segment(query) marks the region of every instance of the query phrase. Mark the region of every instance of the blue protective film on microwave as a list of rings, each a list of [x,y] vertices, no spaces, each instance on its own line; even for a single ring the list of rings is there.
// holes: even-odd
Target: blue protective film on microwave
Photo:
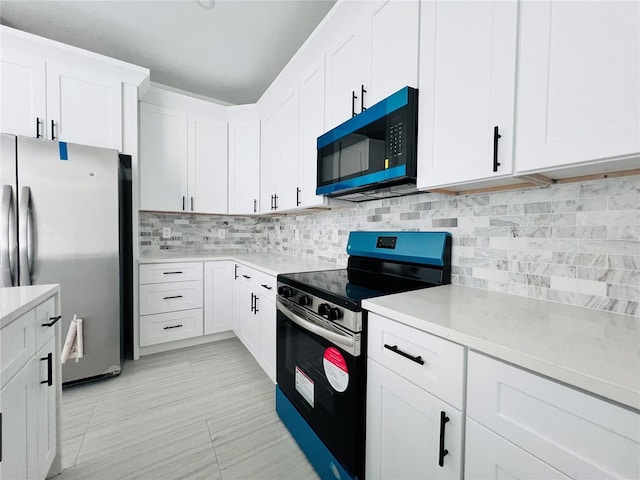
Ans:
[[[336,191],[345,190],[350,188],[354,188],[370,184],[382,182],[404,176],[406,175],[406,165],[401,165],[394,167],[369,174],[360,176],[346,180],[319,187],[316,190],[316,195],[326,195]]]
[[[408,87],[404,87],[392,95],[370,107],[361,113],[350,119],[321,136],[317,140],[317,149],[320,149],[354,132],[367,125],[408,104]]]

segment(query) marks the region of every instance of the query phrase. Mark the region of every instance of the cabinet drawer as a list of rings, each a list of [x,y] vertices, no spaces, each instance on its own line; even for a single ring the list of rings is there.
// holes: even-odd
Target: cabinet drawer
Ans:
[[[51,297],[36,307],[35,312],[35,325],[36,349],[40,348],[55,336],[55,325],[50,327],[42,325],[52,322],[56,315],[56,308],[55,297]]]
[[[140,318],[140,346],[146,346],[200,336],[203,334],[203,312],[202,308],[182,311],[142,316]]]
[[[369,338],[368,343],[368,356],[403,377],[427,391],[461,410],[463,409],[463,393],[465,352],[463,347],[459,345],[399,323],[376,314],[370,313],[368,317]],[[423,364],[412,360],[403,355],[405,354],[420,360]]]
[[[640,478],[640,414],[505,363],[471,351],[468,356],[467,414],[476,421],[572,478]]]
[[[237,280],[249,286],[253,289],[258,283],[258,278],[259,272],[252,268],[239,264],[237,271]]]
[[[3,386],[20,370],[30,357],[34,355],[36,351],[35,344],[35,309],[32,309],[3,328],[0,335],[0,356],[1,378],[1,386]]]
[[[188,309],[199,308],[203,307],[203,286],[202,281],[192,281],[188,282],[181,282],[160,284],[140,285],[140,315],[144,315],[168,312]]]
[[[275,302],[277,290],[276,285],[276,278],[270,275],[266,274],[262,272],[255,272],[255,278],[254,287],[255,293],[267,299],[272,302]]]
[[[185,263],[149,264],[142,264],[139,268],[139,275],[140,273],[139,283],[144,284],[165,283],[187,281],[202,280],[203,276],[202,271],[202,262],[189,262]]]

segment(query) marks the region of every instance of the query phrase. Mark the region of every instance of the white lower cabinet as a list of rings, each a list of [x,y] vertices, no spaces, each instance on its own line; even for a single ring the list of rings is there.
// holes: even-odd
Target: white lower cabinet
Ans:
[[[551,473],[554,469],[571,478],[592,479],[619,478],[640,478],[640,414],[614,404],[481,354],[470,352],[468,356],[467,399],[467,416],[545,464]],[[496,465],[511,465],[511,448],[489,449],[483,441],[475,441],[472,435],[467,437],[466,452],[471,468],[492,463]],[[535,462],[521,463],[520,468],[512,474],[517,478],[541,478],[542,467]],[[551,475],[543,478],[556,478]]]
[[[158,314],[146,315],[140,317],[140,346],[147,346],[195,337],[203,335],[203,308],[192,309]]]
[[[367,434],[366,475],[368,479],[461,479],[463,416],[462,412],[437,398],[399,375],[369,359],[368,364],[367,395]]]
[[[562,473],[471,419],[467,418],[465,428],[465,440],[466,444],[465,459],[465,478],[472,479],[498,480],[503,479],[532,480],[536,479],[559,480],[566,480],[570,478]]]
[[[234,262],[228,261],[204,262],[204,335],[232,330],[233,326],[233,292]]]

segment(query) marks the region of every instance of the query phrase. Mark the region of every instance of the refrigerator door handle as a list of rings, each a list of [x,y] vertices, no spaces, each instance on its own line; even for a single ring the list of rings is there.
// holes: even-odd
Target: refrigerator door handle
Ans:
[[[0,206],[0,287],[9,287],[14,286],[15,272],[15,258],[16,242],[14,230],[15,228],[15,210],[13,204],[13,187],[5,184],[2,188],[2,196]]]
[[[26,286],[31,285],[31,280],[33,264],[34,246],[34,228],[30,186],[23,186],[21,192],[19,206],[19,239],[20,249],[19,253],[20,261],[20,286]]]

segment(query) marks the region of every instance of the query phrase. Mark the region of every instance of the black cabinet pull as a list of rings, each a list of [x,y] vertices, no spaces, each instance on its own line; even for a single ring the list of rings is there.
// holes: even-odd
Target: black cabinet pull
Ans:
[[[167,272],[163,272],[163,275],[181,274],[184,272],[181,271],[171,271]]]
[[[421,356],[413,356],[409,354],[398,349],[397,345],[389,346],[391,345],[385,344],[384,343],[384,348],[385,348],[393,352],[411,360],[421,365],[424,365],[424,360],[422,360]]]
[[[440,421],[440,426],[439,449],[439,466],[444,468],[444,457],[449,453],[447,449],[445,449],[445,425],[451,418],[447,417],[445,412],[441,410]]]
[[[52,326],[59,321],[62,317],[62,315],[60,315],[58,316],[49,318],[50,322],[41,324],[44,327],[50,327]]]
[[[361,112],[365,111],[366,109],[366,107],[364,105],[364,94],[367,93],[367,90],[365,90],[364,85],[361,85]]]
[[[253,310],[254,314],[258,314],[259,310],[258,307],[258,303],[259,297],[256,295],[254,295],[254,308]]]
[[[301,190],[300,188],[296,188],[296,206],[299,206],[301,204],[300,197]]]
[[[274,194],[274,210],[277,210],[278,208],[278,198],[277,194]]]
[[[40,127],[40,118],[38,117],[36,117],[36,138],[41,138]]]
[[[54,133],[55,129],[54,131],[55,124],[54,120],[51,120],[51,138],[52,140],[56,140],[56,138]]]
[[[192,195],[190,198],[190,203],[191,211],[194,211],[194,198]]]
[[[182,210],[185,211],[185,207],[186,197],[184,196],[182,196]]]
[[[183,325],[181,324],[176,324],[178,325],[168,326],[164,327],[163,329],[165,330],[177,328],[183,327]]]
[[[164,297],[164,300],[170,299],[183,298],[183,296],[181,295],[176,295],[172,296],[168,296]]]
[[[254,302],[255,296],[252,292],[251,295],[251,312],[254,312],[255,305]]]
[[[254,203],[253,210],[254,213],[257,213],[257,199],[254,199]]]
[[[43,384],[47,384],[48,386],[52,386],[53,384],[53,364],[52,353],[50,353],[45,357],[40,358],[40,361],[47,361],[47,380],[42,381],[39,383]]]
[[[495,125],[494,129],[493,150],[493,172],[497,172],[498,171],[498,167],[502,164],[498,162],[498,140],[502,137],[499,133],[499,127]]]
[[[238,264],[234,264],[234,280],[238,278],[238,270],[239,266]]]
[[[251,277],[251,276],[244,274],[243,273],[242,277],[248,279],[252,278]]]
[[[355,107],[355,101],[357,98],[355,91],[352,91],[352,100],[351,98],[352,106],[352,117],[356,116]]]
[[[261,284],[262,287],[268,290],[271,290],[272,288],[272,287],[266,284]]]

